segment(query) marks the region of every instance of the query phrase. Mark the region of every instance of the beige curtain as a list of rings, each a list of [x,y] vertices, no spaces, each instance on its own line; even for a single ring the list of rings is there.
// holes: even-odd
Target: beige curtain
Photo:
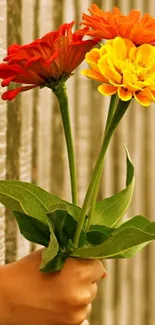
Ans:
[[[10,103],[6,103],[0,100],[0,179],[20,179],[26,181],[31,181],[65,199],[70,200],[68,166],[59,108],[53,94],[47,89],[26,92]],[[154,125],[155,117],[155,104],[148,108],[143,108],[133,102],[115,135],[108,152],[99,193],[99,198],[108,197],[125,186],[125,153],[123,147],[124,143],[128,148],[136,169],[136,187],[133,200],[127,215],[129,217],[139,214],[144,215],[155,221],[155,206],[154,202],[155,184],[155,129]],[[129,260],[104,261],[109,274],[107,279],[100,285],[98,297],[95,302],[90,320],[90,325],[155,325],[155,244],[151,244],[135,257]],[[80,71],[83,66],[84,62],[68,82],[68,90],[77,161],[78,185],[80,203],[82,203],[94,164],[102,139],[106,114],[107,114],[108,99],[103,99],[96,89],[96,84],[81,76]],[[91,5],[91,0],[0,0],[0,59],[4,57],[8,43],[26,43],[57,27],[64,22],[74,20],[78,23],[81,19],[81,13]],[[13,261],[35,249],[35,245],[28,243],[19,233],[14,219],[9,211],[5,211],[1,204],[0,209],[0,264]],[[116,0],[92,1],[104,9],[111,10],[115,4],[127,14],[132,7],[155,16],[155,9],[153,0]]]

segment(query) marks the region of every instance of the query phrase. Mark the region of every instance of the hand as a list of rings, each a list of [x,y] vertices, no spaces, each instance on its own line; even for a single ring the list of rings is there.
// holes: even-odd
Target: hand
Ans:
[[[91,304],[96,296],[97,290],[97,282],[103,277],[107,275],[101,262],[96,260],[87,260],[68,258],[65,263],[63,270],[61,271],[50,274],[44,274],[39,271],[39,266],[41,262],[41,255],[42,249],[29,255],[18,261],[8,265],[1,266],[0,271],[0,292],[2,303],[2,314],[0,314],[0,324],[3,325],[56,325],[86,325],[89,323],[85,320],[91,311]]]

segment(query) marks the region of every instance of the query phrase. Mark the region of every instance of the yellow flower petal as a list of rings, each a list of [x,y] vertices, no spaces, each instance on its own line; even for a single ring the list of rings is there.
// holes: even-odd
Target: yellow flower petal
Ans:
[[[86,61],[91,68],[98,72],[99,72],[98,65],[97,67],[98,61],[99,60],[101,56],[100,54],[100,50],[95,48],[96,49],[93,49],[89,52],[87,53],[85,58],[86,60]]]
[[[130,84],[128,83],[132,84],[136,84],[137,80],[137,76],[133,73],[126,69],[124,69],[123,74],[123,83],[126,85]]]
[[[113,42],[112,50],[113,50],[114,57],[116,56],[117,58],[121,60],[125,60],[127,55],[127,47],[125,43],[125,40],[120,37],[116,37]]]
[[[113,65],[112,62],[111,58],[108,57],[108,54],[104,56],[99,60],[98,64],[98,68],[99,68],[101,74],[105,76],[107,79],[111,79],[117,83],[121,83],[122,79],[122,77],[117,71]]]
[[[112,95],[116,93],[118,88],[113,86],[109,84],[103,84],[98,87],[98,91],[102,94],[106,96]]]
[[[149,65],[152,60],[153,59],[155,58],[155,54],[153,46],[152,46],[148,44],[145,44],[141,45],[141,46],[137,48],[137,54],[136,52],[135,62],[142,65],[142,66],[146,66]]]
[[[106,46],[102,44],[100,50],[100,55],[101,57],[107,53],[107,46]]]
[[[84,75],[89,78],[97,81],[103,82],[107,82],[107,79],[99,73],[91,69],[85,69],[81,71],[81,74]]]
[[[101,46],[100,50],[98,49],[93,49],[90,53],[86,55],[88,64],[92,69],[83,70],[83,74],[92,79],[102,82],[102,84],[98,89],[102,94],[106,95],[110,95],[115,94],[118,90],[118,96],[124,101],[128,101],[134,96],[136,100],[140,103],[145,106],[149,105],[151,101],[155,101],[155,46],[144,44],[138,47],[135,46],[130,40],[121,38],[122,37],[117,37],[109,40],[106,44]]]
[[[100,49],[94,48],[96,49],[92,49],[90,52],[86,53],[86,61],[89,60],[87,61],[92,61],[97,63],[101,55],[100,54]]]
[[[131,49],[129,53],[129,58],[132,62],[133,61],[135,60],[136,52],[137,54],[137,49],[138,48],[135,47],[131,48]]]
[[[131,99],[132,97],[132,92],[127,89],[120,87],[118,89],[118,94],[119,98],[123,101],[127,101]]]

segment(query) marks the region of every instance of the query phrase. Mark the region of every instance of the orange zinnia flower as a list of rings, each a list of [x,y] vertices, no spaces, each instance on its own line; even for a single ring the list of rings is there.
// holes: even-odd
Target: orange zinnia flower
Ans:
[[[27,45],[22,46],[15,44],[9,47],[8,52],[8,56],[3,60],[8,63],[0,63],[0,78],[4,79],[1,84],[3,87],[8,86],[11,82],[27,84],[27,86],[22,86],[12,90],[9,90],[2,95],[3,100],[12,100],[19,92],[28,90],[39,86],[42,87],[46,86],[52,89],[59,83],[65,82],[70,76],[74,70],[84,59],[86,53],[96,44],[96,40],[82,40],[89,28],[84,28],[73,33],[72,34],[72,29],[74,22],[60,26],[58,30],[47,34],[43,37]]]
[[[100,49],[95,48],[86,54],[86,60],[90,67],[90,69],[86,69],[82,71],[82,74],[92,79],[99,81],[101,84],[98,88],[100,93],[107,96],[112,95],[117,93],[119,98],[124,101],[129,101],[134,97],[138,102],[144,106],[150,105],[151,101],[155,102],[155,47],[148,44],[144,44],[138,47],[135,46],[130,40],[117,37],[115,39],[107,41],[106,45],[102,45]]]
[[[92,29],[91,31],[89,30],[87,34],[96,37],[101,40],[102,39],[112,39],[120,35],[123,38],[127,38],[131,40],[137,46],[145,43],[149,44],[153,44],[155,41],[155,20],[150,15],[146,13],[141,19],[140,16],[140,11],[133,10],[127,15],[123,15],[119,9],[115,7],[112,13],[108,11],[104,12],[103,10],[99,9],[97,5],[93,4],[89,11],[92,15],[92,17],[84,13],[83,16],[83,20],[82,24]]]

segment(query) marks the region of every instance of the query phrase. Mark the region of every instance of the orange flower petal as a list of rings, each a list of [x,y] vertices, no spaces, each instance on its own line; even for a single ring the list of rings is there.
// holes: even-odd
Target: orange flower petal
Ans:
[[[132,92],[127,89],[125,89],[121,87],[119,87],[118,90],[118,94],[119,98],[123,101],[129,101],[132,97]]]
[[[134,96],[137,101],[143,106],[149,106],[151,104],[151,100],[147,97],[142,94],[144,92],[140,92],[138,93],[134,93]]]
[[[150,90],[151,98],[152,96],[152,101],[154,101],[155,103],[155,90]]]
[[[98,87],[98,91],[102,94],[106,96],[112,95],[116,93],[118,88],[113,86],[109,84],[103,84]]]
[[[131,10],[128,16],[130,20],[134,22],[134,23],[138,23],[140,19],[140,11],[135,10]]]
[[[92,16],[86,15],[88,14],[83,14],[83,20],[82,24],[90,28],[87,34],[96,37],[100,39],[113,39],[118,36],[121,36],[122,38],[126,38],[130,40],[137,46],[147,43],[148,44],[153,44],[155,41],[155,19],[150,16],[149,14],[145,14],[141,19],[140,16],[140,11],[133,10],[127,15],[123,15],[119,9],[114,8],[113,12],[105,11],[99,9],[97,5],[93,5],[89,10]]]

